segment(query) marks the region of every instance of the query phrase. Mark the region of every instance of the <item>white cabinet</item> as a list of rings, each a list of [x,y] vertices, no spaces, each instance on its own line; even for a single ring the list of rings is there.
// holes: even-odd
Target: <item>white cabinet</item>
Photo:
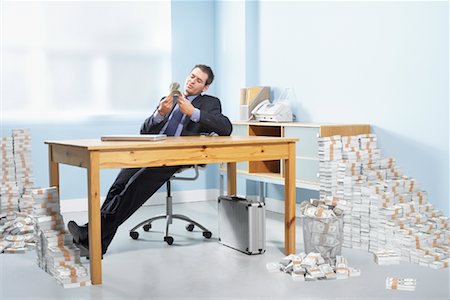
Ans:
[[[353,135],[370,133],[370,125],[364,124],[323,124],[301,123],[277,123],[255,122],[245,122],[239,121],[233,123],[233,136],[262,136],[291,137],[300,138],[296,145],[296,186],[300,188],[319,190],[319,182],[318,137],[323,137],[335,135]],[[279,183],[283,184],[283,167],[281,161],[249,162],[237,163],[238,175],[242,174],[252,179],[267,182]]]

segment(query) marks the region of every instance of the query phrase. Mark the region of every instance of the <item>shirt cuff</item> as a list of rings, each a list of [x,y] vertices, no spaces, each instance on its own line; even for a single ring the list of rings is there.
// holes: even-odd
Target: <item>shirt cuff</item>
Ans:
[[[153,115],[153,124],[158,124],[160,123],[164,120],[164,116],[161,115],[157,109]]]
[[[197,108],[195,108],[193,113],[192,114],[190,118],[191,120],[192,121],[196,123],[198,123],[200,119],[200,110]]]

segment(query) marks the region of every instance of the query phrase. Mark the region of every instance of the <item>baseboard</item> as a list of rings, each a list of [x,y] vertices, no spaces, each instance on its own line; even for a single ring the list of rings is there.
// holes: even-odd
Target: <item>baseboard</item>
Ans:
[[[182,203],[202,201],[217,199],[219,193],[219,189],[198,189],[200,190],[180,191],[176,191],[172,192],[173,203]],[[61,201],[61,213],[72,212],[80,212],[88,210],[87,199],[85,198],[81,198],[77,199],[67,199]],[[148,200],[143,206],[154,205],[160,205],[165,204],[166,200],[166,192],[158,192],[153,195],[150,200]],[[104,201],[105,197],[101,195],[101,205]]]
[[[180,191],[172,192],[173,203],[183,203],[213,200],[219,196],[219,189],[198,189],[200,190]],[[87,211],[87,198],[80,198],[78,199],[69,199],[61,201],[61,213],[72,212],[78,212]],[[265,200],[266,206],[266,210],[277,213],[284,214],[284,201],[266,197]],[[163,205],[166,201],[166,192],[158,192],[153,195],[150,200],[145,203],[144,206],[155,205]],[[300,207],[298,203],[296,205],[296,215],[297,217],[301,216]],[[247,199],[256,200],[259,198],[257,195],[247,195]],[[101,205],[104,201],[105,197],[101,196]]]

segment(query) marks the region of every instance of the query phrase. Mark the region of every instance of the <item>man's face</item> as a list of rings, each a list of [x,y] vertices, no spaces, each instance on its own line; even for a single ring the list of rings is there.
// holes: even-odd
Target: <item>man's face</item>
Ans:
[[[191,72],[186,79],[185,84],[185,91],[187,96],[196,95],[200,94],[201,92],[205,92],[208,88],[209,86],[205,85],[208,78],[208,75],[199,68],[194,68]]]

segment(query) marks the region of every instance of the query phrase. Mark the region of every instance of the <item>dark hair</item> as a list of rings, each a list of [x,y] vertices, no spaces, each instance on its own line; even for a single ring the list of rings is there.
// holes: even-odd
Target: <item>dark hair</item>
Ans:
[[[208,86],[213,82],[214,78],[214,74],[212,70],[209,66],[202,64],[198,64],[194,66],[193,70],[196,68],[198,68],[208,75],[208,78],[205,85]]]

